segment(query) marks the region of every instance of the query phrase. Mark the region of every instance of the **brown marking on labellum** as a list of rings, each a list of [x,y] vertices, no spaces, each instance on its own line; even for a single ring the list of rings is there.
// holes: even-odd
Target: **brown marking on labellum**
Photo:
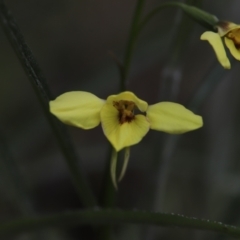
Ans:
[[[135,117],[134,114],[135,103],[132,101],[121,100],[119,101],[113,101],[113,106],[118,110],[119,114],[118,119],[119,117],[119,123],[122,124],[126,122],[131,122],[134,118]]]
[[[230,39],[234,42],[234,44],[238,50],[239,48],[240,50],[240,29],[235,29],[231,31],[225,36]]]
[[[228,30],[229,24],[229,22],[225,21],[220,21],[217,23],[217,27],[219,27],[225,30]]]

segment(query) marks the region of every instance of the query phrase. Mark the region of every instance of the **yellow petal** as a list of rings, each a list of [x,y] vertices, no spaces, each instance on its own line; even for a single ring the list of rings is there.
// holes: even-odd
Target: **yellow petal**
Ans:
[[[118,112],[113,106],[112,104],[105,104],[102,109],[101,112],[101,120],[102,126],[104,133],[107,138],[111,143],[116,150],[117,151],[119,151],[125,147],[127,147],[136,144],[141,141],[141,140],[146,134],[149,130],[149,123],[144,115],[136,115],[134,119],[130,122],[126,122],[122,124],[119,123]]]
[[[228,58],[227,57],[221,38],[218,33],[216,33],[209,31],[207,31],[203,33],[200,38],[202,40],[206,40],[210,43],[214,50],[218,60],[223,67],[227,69],[230,69],[231,67],[231,65]]]
[[[124,157],[124,159],[122,169],[119,177],[118,180],[120,182],[124,176],[127,168],[128,163],[130,156],[130,147],[127,147],[123,150],[125,150]]]
[[[194,113],[187,109],[183,106],[179,104],[170,102],[163,102],[152,105],[150,105],[147,111],[147,117],[149,120],[151,129],[152,129],[169,133],[174,134],[179,134],[199,128],[203,125],[202,118],[202,117],[194,114]]]
[[[85,129],[90,129],[96,127],[100,122],[100,111],[105,102],[105,101],[101,99],[90,93],[81,91],[74,91],[72,92],[68,92],[61,95],[54,100],[50,102],[50,112],[54,115],[60,120],[66,124],[72,125],[78,127]]]
[[[224,39],[225,43],[232,55],[235,59],[240,60],[240,50],[236,48],[236,47],[233,41],[230,39],[226,37],[224,37]]]
[[[148,106],[147,102],[144,101],[140,99],[134,94],[132,92],[126,91],[116,95],[112,95],[107,98],[107,103],[112,104],[114,100],[115,101],[125,100],[128,101],[133,101],[136,105],[140,111],[145,112],[146,112]]]

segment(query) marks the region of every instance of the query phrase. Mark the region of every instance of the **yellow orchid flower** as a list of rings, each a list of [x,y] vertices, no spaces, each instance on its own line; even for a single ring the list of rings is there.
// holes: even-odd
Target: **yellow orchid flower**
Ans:
[[[115,95],[108,96],[107,100],[103,100],[90,93],[81,91],[74,91],[62,94],[54,100],[50,102],[50,112],[64,123],[85,129],[90,129],[96,127],[101,123],[104,134],[116,150],[119,151],[124,148],[131,146],[140,142],[150,129],[166,132],[172,134],[179,134],[200,128],[203,124],[202,117],[195,114],[180,104],[169,102],[162,102],[149,106],[148,103],[140,99],[134,94],[128,91]],[[134,110],[138,110],[141,114],[135,114]]]
[[[225,51],[225,49],[221,38],[223,37],[226,45],[232,55],[235,59],[240,60],[240,25],[230,22],[219,21],[216,27],[219,31],[217,33],[209,31],[204,32],[199,39],[203,40],[207,40],[212,46],[214,50],[218,60],[223,67],[227,69],[231,69],[231,65]]]

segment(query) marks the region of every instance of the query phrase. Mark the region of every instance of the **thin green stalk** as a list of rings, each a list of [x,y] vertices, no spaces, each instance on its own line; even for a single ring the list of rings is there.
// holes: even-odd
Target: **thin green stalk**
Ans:
[[[145,1],[146,0],[138,0],[137,3],[133,17],[132,24],[130,31],[125,53],[123,67],[119,62],[114,55],[114,58],[119,68],[120,72],[120,91],[123,91],[127,89],[126,82],[127,77],[128,75],[132,57],[133,51],[138,33],[138,26],[143,8]],[[112,151],[116,151],[111,147],[111,149],[108,157],[108,161],[105,168],[103,193],[102,195],[101,202],[102,206],[107,207],[112,207],[115,205],[116,199],[116,190],[113,185],[112,180],[111,176],[110,178],[109,170],[111,166],[112,155]],[[111,239],[111,228],[107,227],[102,230],[102,235],[106,239]]]
[[[159,6],[150,12],[143,20],[140,24],[139,27],[138,31],[139,31],[154,17],[163,9],[169,7],[176,7],[181,9],[186,14],[191,18],[198,22],[205,27],[211,30],[215,30],[215,26],[218,21],[217,17],[206,12],[193,6],[186,4],[178,2],[167,2],[169,3],[164,3]]]
[[[44,216],[36,218],[24,218],[0,224],[0,235],[14,234],[25,231],[31,231],[44,228],[55,227],[67,228],[70,227],[89,224],[92,225],[110,225],[133,224],[140,224],[161,226],[170,227],[176,227],[196,229],[213,231],[240,238],[240,227],[233,226],[214,221],[199,219],[192,217],[187,217],[182,215],[176,214],[155,213],[151,212],[141,211],[127,211],[112,209],[102,210],[100,209],[96,210],[92,210],[88,210],[60,213],[52,215]]]
[[[162,10],[168,7],[179,7],[179,4],[181,3],[168,2],[170,3],[164,3],[159,6],[150,12],[142,21],[139,26],[139,27],[138,31],[142,30],[143,27],[154,17]]]
[[[117,152],[115,150],[110,143],[109,144],[108,148],[107,161],[105,167],[103,183],[102,182],[101,194],[100,203],[101,207],[106,208],[113,208],[116,204],[117,195],[117,191],[113,184],[113,183],[110,171],[111,169],[111,165],[113,154]],[[112,228],[108,226],[106,226],[99,229],[99,233],[100,239],[105,240],[111,240],[112,238]]]
[[[113,207],[115,206],[116,196],[116,190],[112,182],[110,171],[112,154],[114,150],[111,144],[109,143],[108,149],[107,160],[104,170],[104,177],[102,185],[101,192],[100,205],[103,207],[110,208],[108,207]]]
[[[146,0],[138,0],[133,18],[131,27],[127,44],[125,53],[124,62],[124,68],[121,75],[121,91],[123,91],[127,89],[126,84],[126,80],[128,76],[131,62],[134,48],[138,34],[138,27],[140,19],[145,1]]]
[[[127,89],[126,85],[126,81],[128,76],[132,58],[134,47],[136,43],[137,38],[141,31],[144,26],[156,15],[163,9],[170,7],[176,7],[181,9],[186,14],[193,19],[205,27],[211,30],[215,31],[215,27],[218,21],[217,17],[206,12],[193,6],[187,4],[176,2],[170,2],[162,4],[158,7],[153,10],[140,22],[140,20],[145,0],[138,0],[134,15],[130,32],[125,53],[124,62],[123,66],[118,64],[120,70],[121,80],[121,92]]]
[[[60,147],[64,155],[73,180],[74,185],[81,200],[85,206],[90,207],[95,206],[96,202],[92,192],[86,180],[84,175],[79,166],[79,158],[76,153],[75,149],[70,139],[65,126],[49,113],[49,100],[53,98],[40,69],[32,53],[26,43],[13,17],[8,9],[2,0],[0,2],[0,20],[4,30],[23,67],[28,77],[43,108],[46,117],[49,122],[56,137],[58,141]]]
[[[137,34],[137,31],[139,22],[143,8],[145,1],[146,0],[138,0],[133,17],[132,23],[126,48],[124,62],[124,66],[121,65],[118,60],[115,60],[120,70],[121,85],[119,90],[122,91],[126,90],[126,79],[129,71],[133,50],[138,32]],[[113,149],[111,145],[109,148],[108,161],[105,168],[104,189],[102,192],[104,193],[102,197],[102,205],[105,207],[113,207],[113,205],[115,201],[115,197],[116,191],[113,186],[112,181],[110,177],[109,170],[111,165],[110,163]],[[114,59],[116,59],[115,55],[110,54],[112,55]]]

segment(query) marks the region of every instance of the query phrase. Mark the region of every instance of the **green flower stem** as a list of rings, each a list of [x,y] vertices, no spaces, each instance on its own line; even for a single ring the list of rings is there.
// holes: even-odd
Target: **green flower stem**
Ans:
[[[214,30],[217,23],[219,21],[216,16],[210,14],[202,10],[197,8],[183,3],[175,2],[170,2],[162,4],[161,5],[150,12],[144,19],[141,23],[138,30],[139,31],[156,15],[163,9],[169,7],[176,7],[181,9],[182,10],[190,17],[205,27],[211,30]]]
[[[120,91],[123,91],[127,89],[126,84],[126,79],[128,75],[129,70],[133,51],[136,40],[137,35],[137,31],[140,18],[145,1],[146,0],[138,0],[133,18],[128,40],[126,48],[124,62],[124,66],[121,65],[114,55],[111,54],[113,58],[116,62],[120,70],[120,75],[121,80]],[[107,165],[106,163],[104,178],[104,186],[102,198],[101,202],[103,207],[113,207],[114,205],[115,200],[116,196],[116,190],[114,189],[112,181],[110,177],[109,170],[111,166],[112,152],[114,149],[110,145],[108,160],[109,158]]]
[[[129,71],[132,57],[134,48],[138,34],[138,27],[141,15],[145,1],[146,0],[138,0],[137,3],[134,14],[131,27],[129,36],[126,48],[124,60],[124,65],[123,69],[121,73],[121,91],[123,91],[127,89],[126,85],[126,81]]]
[[[76,227],[80,225],[84,225],[88,224],[93,225],[116,225],[129,223],[130,224],[141,224],[174,227],[188,228],[213,231],[236,237],[240,237],[240,228],[233,226],[224,224],[220,222],[199,219],[176,214],[171,214],[157,213],[142,211],[127,211],[112,209],[103,210],[99,209],[93,210],[92,209],[79,211],[61,213],[35,218],[24,218],[0,224],[0,235],[3,235],[17,233],[23,231],[30,231],[44,228],[53,227]]]
[[[100,200],[100,205],[105,208],[114,207],[116,199],[116,190],[114,187],[111,177],[110,171],[111,167],[111,163],[113,151],[115,151],[110,143],[109,142],[107,158],[106,164],[104,168],[104,177],[100,193],[101,193]]]
[[[113,183],[111,173],[112,163],[112,159],[114,154],[117,154],[115,150],[109,142],[107,159],[104,172],[104,177],[100,193],[101,193],[100,200],[100,206],[104,208],[111,208],[115,207],[117,196],[117,191]],[[112,228],[108,226],[106,226],[99,229],[99,239],[106,240],[111,240],[112,238]]]
[[[47,119],[51,126],[53,131],[56,136],[61,149],[64,155],[73,180],[76,189],[80,198],[84,205],[88,207],[92,207],[96,205],[96,202],[92,192],[83,174],[80,169],[79,164],[79,159],[71,142],[65,126],[53,117],[49,112],[49,100],[53,98],[47,85],[45,79],[42,74],[32,53],[28,47],[13,17],[10,13],[8,9],[2,0],[0,2],[0,20],[5,32],[23,67],[39,99],[42,106]]]
[[[146,0],[138,0],[137,3],[134,14],[127,44],[125,52],[124,61],[123,65],[122,66],[113,54],[113,57],[119,68],[120,72],[120,91],[124,91],[127,89],[126,82],[130,67],[132,57],[135,44],[138,34],[138,26],[143,8],[145,1]],[[101,201],[102,206],[107,207],[112,207],[115,205],[116,199],[116,190],[113,185],[112,180],[109,173],[109,168],[111,171],[111,176],[112,174],[112,169],[113,165],[111,163],[112,158],[112,154],[114,150],[111,146],[111,153],[108,159],[109,159],[107,165],[106,163],[104,178],[104,183],[103,192],[102,196]],[[102,230],[102,239],[111,239],[111,230],[108,226]],[[115,186],[116,188],[116,184],[115,182]]]

